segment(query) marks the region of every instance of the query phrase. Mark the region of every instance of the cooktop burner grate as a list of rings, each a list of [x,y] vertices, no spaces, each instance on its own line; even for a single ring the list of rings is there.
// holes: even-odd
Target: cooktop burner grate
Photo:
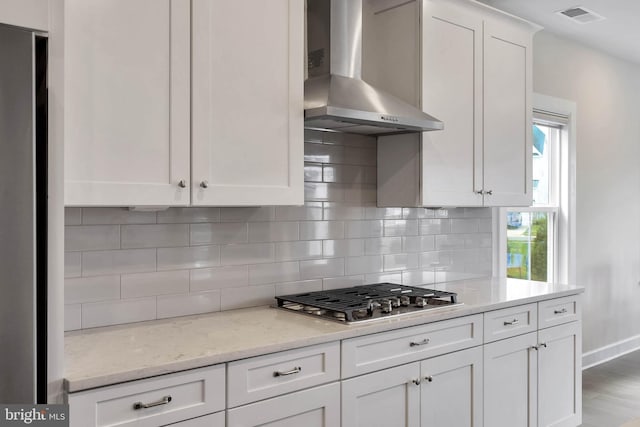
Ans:
[[[354,287],[281,296],[276,297],[278,307],[339,320],[347,323],[410,313],[421,310],[458,304],[457,294],[438,290],[387,283],[381,283]]]

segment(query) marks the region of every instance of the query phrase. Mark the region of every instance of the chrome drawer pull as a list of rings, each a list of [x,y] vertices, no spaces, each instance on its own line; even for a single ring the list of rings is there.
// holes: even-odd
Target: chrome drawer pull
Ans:
[[[275,371],[273,374],[274,377],[286,376],[294,374],[300,373],[302,369],[301,367],[296,367],[292,369],[293,370],[283,372],[281,371]]]
[[[554,314],[563,314],[567,312],[567,309],[565,308],[560,309],[562,310],[554,310]]]
[[[515,325],[519,323],[519,321],[518,319],[514,319],[511,321],[504,321],[504,326],[506,326]]]
[[[433,380],[433,376],[426,376],[424,379],[429,382],[432,382]]]
[[[430,341],[430,339],[425,339],[419,342],[410,342],[410,347],[412,347],[424,345],[428,344]]]
[[[171,402],[173,397],[169,396],[164,396],[162,399],[156,402],[146,404],[141,402],[137,402],[133,404],[133,409],[136,410],[150,408],[158,406],[165,405]]]

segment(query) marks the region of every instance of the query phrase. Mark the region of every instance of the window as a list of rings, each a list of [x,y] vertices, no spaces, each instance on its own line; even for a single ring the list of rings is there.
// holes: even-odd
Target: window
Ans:
[[[575,168],[575,139],[572,131],[575,127],[575,103],[541,95],[536,95],[533,100],[535,105],[532,125],[533,139],[533,167],[532,171],[533,187],[533,202],[530,208],[504,208],[499,210],[498,233],[498,264],[499,276],[511,278],[564,283],[572,281],[574,277],[574,258],[575,225],[569,221],[575,208],[574,172]]]

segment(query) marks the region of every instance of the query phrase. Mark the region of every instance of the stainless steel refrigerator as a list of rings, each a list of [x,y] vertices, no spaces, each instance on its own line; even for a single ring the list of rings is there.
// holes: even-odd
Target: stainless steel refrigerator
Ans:
[[[47,393],[47,152],[47,38],[31,31],[0,24],[0,403],[46,403]]]

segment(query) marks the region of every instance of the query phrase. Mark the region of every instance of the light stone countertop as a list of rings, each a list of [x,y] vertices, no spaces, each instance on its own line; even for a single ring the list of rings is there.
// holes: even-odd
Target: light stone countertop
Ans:
[[[580,293],[584,291],[582,287],[516,280],[483,279],[453,282],[429,287],[458,293],[458,299],[463,305],[429,311],[367,323],[348,325],[265,306],[192,316],[69,332],[65,334],[65,388],[70,393],[88,389],[275,352],[463,316]]]

